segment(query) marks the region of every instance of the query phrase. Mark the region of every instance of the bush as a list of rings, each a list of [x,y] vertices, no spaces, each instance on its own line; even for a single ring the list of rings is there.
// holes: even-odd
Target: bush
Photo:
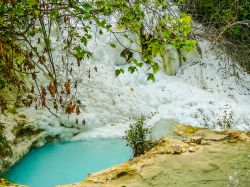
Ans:
[[[150,142],[147,138],[151,131],[150,130],[146,125],[147,116],[142,115],[135,118],[135,122],[131,124],[130,123],[129,129],[125,131],[126,135],[122,138],[125,139],[127,142],[127,146],[130,146],[133,152],[133,156],[135,157],[145,153],[145,151],[149,149]]]
[[[218,120],[217,124],[223,129],[231,129],[234,122],[233,115],[232,111],[229,112],[230,109],[229,109],[227,105],[226,108],[224,110],[224,115],[219,119]]]

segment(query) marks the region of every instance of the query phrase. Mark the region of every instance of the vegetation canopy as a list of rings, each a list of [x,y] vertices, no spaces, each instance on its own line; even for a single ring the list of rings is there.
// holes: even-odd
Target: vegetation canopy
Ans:
[[[211,40],[215,44],[219,44],[226,52],[228,54],[236,61],[242,65],[249,74],[250,70],[250,62],[249,58],[250,52],[250,0],[186,0],[175,0],[178,4],[181,10],[191,15],[194,20],[197,21],[206,27],[206,37]]]
[[[69,114],[75,113],[79,116],[81,112],[77,102],[78,73],[83,62],[93,55],[88,49],[88,42],[94,38],[97,32],[99,34],[110,33],[112,37],[116,38],[116,42],[109,43],[111,47],[116,47],[116,43],[121,44],[124,48],[140,55],[141,59],[130,58],[128,69],[132,74],[144,65],[148,67],[147,76],[147,80],[154,80],[154,74],[158,72],[159,68],[159,64],[154,61],[154,57],[159,53],[163,54],[166,44],[171,44],[178,49],[191,50],[195,45],[195,41],[189,38],[189,34],[192,30],[190,26],[191,17],[185,14],[181,14],[174,10],[173,6],[166,1],[156,0],[90,0],[86,1],[74,0],[6,0],[0,2],[0,69],[1,73],[0,78],[0,89],[6,88],[11,84],[34,95],[26,104],[29,105],[34,104],[35,108],[46,108],[56,115],[57,110],[61,110]],[[119,34],[131,41],[137,43],[138,49],[128,49],[119,39]],[[32,78],[32,87],[22,81],[27,75]],[[96,71],[96,69],[90,69],[85,72],[86,78],[90,78],[91,71]],[[124,67],[116,70],[116,76],[124,72]]]

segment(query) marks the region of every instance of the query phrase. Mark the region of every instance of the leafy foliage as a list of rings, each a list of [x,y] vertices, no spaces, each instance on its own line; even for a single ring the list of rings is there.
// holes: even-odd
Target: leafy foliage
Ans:
[[[150,130],[147,126],[146,128],[146,123],[147,117],[143,115],[139,116],[134,119],[135,121],[134,123],[130,124],[129,129],[125,131],[126,135],[123,137],[126,141],[127,142],[127,146],[130,146],[133,152],[133,156],[135,157],[145,153],[145,151],[149,149],[150,141],[147,140]]]
[[[14,62],[15,58],[17,58],[21,56],[21,53],[20,48],[13,43],[13,45],[10,45],[11,41],[6,39],[7,38],[0,38],[0,90],[6,88],[10,84],[14,85],[14,86],[20,90],[24,90],[26,88],[25,87],[24,83],[20,80],[20,76],[16,72],[15,70],[18,69],[18,64]]]
[[[227,53],[231,55],[234,59],[240,63],[250,72],[250,59],[249,61],[250,50],[249,46],[250,40],[250,0],[191,0],[193,1],[185,0],[176,0],[181,6],[183,11],[192,15],[195,20],[201,23],[208,28],[208,34],[212,36],[213,42],[222,44],[225,48]]]
[[[15,1],[0,1],[0,38],[6,38],[2,43],[9,48],[9,50],[3,49],[0,54],[5,57],[1,59],[1,76],[6,72],[17,72],[23,74],[30,75],[34,82],[34,86],[29,89],[35,96],[33,102],[36,108],[40,107],[45,107],[52,111],[51,104],[55,112],[61,109],[70,114],[74,112],[78,115],[80,114],[79,108],[71,107],[76,105],[75,99],[77,84],[76,77],[73,76],[73,65],[69,62],[75,61],[79,67],[82,60],[91,56],[90,52],[86,50],[87,41],[93,37],[88,33],[91,27],[84,22],[90,20],[90,8],[88,3],[76,1],[66,1],[60,0],[54,1],[38,0],[40,1],[30,0],[28,1],[19,0]],[[58,55],[53,54],[53,38],[55,37],[63,43],[60,50],[65,52]],[[19,53],[15,53],[15,46],[23,46]],[[6,79],[0,79],[1,87],[5,87]],[[45,75],[49,81],[40,81],[39,79]],[[81,28],[77,27],[73,22],[77,22],[81,23]],[[82,35],[78,33],[84,31]],[[19,80],[14,77],[13,80]],[[59,64],[58,59],[62,62]],[[12,77],[10,75],[6,77]]]
[[[133,43],[137,43],[138,49],[130,49],[132,52],[140,54],[141,59],[131,59],[129,62],[128,72],[134,73],[145,64],[148,69],[148,80],[155,80],[153,75],[159,71],[159,66],[153,59],[159,54],[164,54],[166,44],[171,44],[178,49],[182,49],[189,50],[195,46],[195,41],[189,39],[189,34],[192,30],[190,26],[191,17],[185,14],[178,15],[167,1],[156,0],[137,0],[133,1],[127,0],[90,0],[86,1],[74,0],[6,0],[0,2],[0,37],[5,39],[0,43],[5,45],[0,48],[1,74],[8,72],[29,75],[33,80],[33,86],[28,90],[35,95],[33,101],[35,108],[41,107],[45,107],[55,114],[58,110],[62,110],[69,114],[75,113],[80,115],[80,109],[77,105],[77,95],[78,79],[80,75],[76,75],[76,64],[79,68],[83,61],[93,56],[87,47],[89,42],[95,35],[91,29],[95,24],[96,30],[100,35],[107,31],[116,38],[118,43],[123,45],[119,40],[118,34],[123,36]],[[0,87],[4,87],[7,82],[4,76],[0,76]],[[115,72],[116,76],[124,72],[123,67]],[[89,70],[83,75],[90,78],[92,70]],[[114,48],[118,45],[113,42],[109,45]],[[60,43],[60,47],[54,45],[55,43]],[[47,80],[39,80],[45,76]],[[12,80],[19,80],[15,76]],[[57,49],[57,53],[53,52]]]
[[[123,33],[123,36],[133,43],[137,43],[138,49],[129,49],[135,53],[139,53],[141,58],[139,63],[137,58],[130,60],[131,66],[127,67],[129,72],[134,73],[145,64],[148,69],[147,80],[155,80],[154,75],[159,71],[159,64],[153,59],[158,55],[164,55],[166,46],[166,44],[171,44],[178,49],[190,50],[195,48],[196,44],[194,40],[189,39],[189,34],[192,30],[190,26],[191,17],[185,14],[178,15],[178,14],[167,1],[140,0],[132,1],[123,1],[118,0],[114,1],[97,1],[96,6],[102,9],[109,6],[109,14],[116,17],[116,28],[111,27],[109,30],[115,37],[122,46],[123,44],[118,38],[118,33]],[[120,69],[116,71],[116,76],[122,73]],[[127,50],[128,46],[124,46]]]

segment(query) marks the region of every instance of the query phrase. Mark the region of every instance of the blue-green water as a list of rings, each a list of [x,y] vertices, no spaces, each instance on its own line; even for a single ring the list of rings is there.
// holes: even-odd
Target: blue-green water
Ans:
[[[130,149],[126,146],[124,141],[120,139],[108,139],[106,140],[101,140],[85,141],[66,143],[47,144],[43,147],[37,149],[33,149],[22,159],[7,172],[7,177],[10,181],[32,187],[53,187],[59,184],[75,183],[81,181],[89,174],[123,162],[128,160],[131,155]]]

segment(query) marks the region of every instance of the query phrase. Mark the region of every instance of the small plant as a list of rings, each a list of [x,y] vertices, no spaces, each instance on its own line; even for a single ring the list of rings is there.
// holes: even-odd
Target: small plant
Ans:
[[[230,129],[232,126],[234,121],[233,118],[233,113],[231,110],[229,113],[229,111],[228,104],[224,110],[224,116],[223,114],[222,118],[218,119],[218,120],[217,124],[223,129]]]
[[[151,141],[147,139],[148,136],[151,132],[149,128],[147,127],[146,126],[146,120],[151,117],[148,116],[141,115],[134,118],[135,122],[130,124],[129,129],[125,131],[126,135],[122,138],[127,141],[127,146],[130,146],[133,152],[133,156],[135,157],[145,153],[145,151],[149,149]]]

